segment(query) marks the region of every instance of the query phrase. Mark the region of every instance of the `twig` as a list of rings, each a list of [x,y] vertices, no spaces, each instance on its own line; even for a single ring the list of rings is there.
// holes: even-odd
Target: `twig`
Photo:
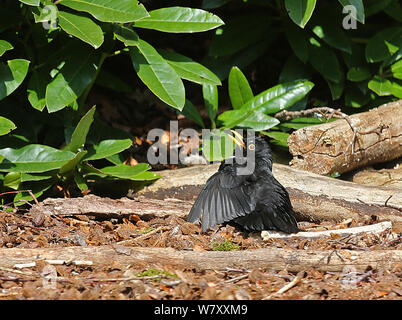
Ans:
[[[236,282],[246,278],[250,275],[246,274],[245,275],[241,275],[228,280],[225,280],[224,283],[227,283]]]
[[[117,244],[125,244],[134,242],[145,239],[154,234],[160,231],[169,230],[172,228],[168,226],[162,226],[145,234],[141,236],[137,237],[133,239],[122,240],[122,241],[117,242]]]
[[[276,292],[263,298],[262,300],[268,300],[277,295],[283,294],[298,284],[301,280],[303,278],[304,272],[299,272],[295,278],[289,283],[280,289]]]

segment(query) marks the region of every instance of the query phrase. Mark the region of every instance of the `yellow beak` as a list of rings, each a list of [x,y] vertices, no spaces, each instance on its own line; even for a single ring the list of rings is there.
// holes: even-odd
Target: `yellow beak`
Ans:
[[[245,144],[243,138],[237,131],[233,130],[230,131],[234,134],[234,136],[230,136],[229,134],[229,136],[233,141],[235,143],[239,146],[243,147],[244,148],[245,148]]]

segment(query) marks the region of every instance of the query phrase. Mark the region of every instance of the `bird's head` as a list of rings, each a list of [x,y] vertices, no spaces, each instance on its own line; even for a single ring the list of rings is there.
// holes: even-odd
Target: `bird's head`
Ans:
[[[249,151],[247,152],[254,151],[255,155],[256,162],[262,161],[266,162],[271,172],[272,170],[272,165],[273,161],[272,156],[272,152],[268,144],[263,137],[257,136],[253,136],[255,137],[248,137],[246,147]]]

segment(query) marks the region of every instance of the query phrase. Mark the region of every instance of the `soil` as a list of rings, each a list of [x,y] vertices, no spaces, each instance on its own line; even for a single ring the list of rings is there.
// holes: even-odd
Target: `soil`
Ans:
[[[113,261],[106,267],[99,267],[95,265],[54,265],[39,261],[35,265],[17,268],[0,268],[0,299],[75,299],[162,299],[166,300],[183,299],[320,299],[383,299],[402,300],[401,266],[393,266],[388,269],[369,269],[361,273],[347,267],[341,272],[322,272],[310,267],[296,275],[284,270],[277,272],[262,269],[244,270],[240,269],[206,270],[175,269],[161,261],[155,265],[143,267],[133,265],[124,267]],[[337,249],[361,250],[402,249],[402,237],[390,237],[392,232],[388,231],[378,235],[368,234],[347,237],[335,236],[328,238],[308,240],[290,240],[272,239],[264,242],[258,233],[247,234],[230,225],[222,226],[203,234],[198,226],[173,216],[145,221],[136,215],[121,219],[99,220],[81,216],[63,218],[47,216],[40,221],[35,220],[34,216],[12,212],[7,213],[1,212],[0,217],[0,248],[25,248],[118,245],[122,251],[125,245],[145,247],[170,247],[175,249],[200,251],[209,250],[249,250],[272,247],[302,250],[306,249],[331,250],[335,255]],[[306,230],[336,229],[362,225],[354,221],[338,224],[300,222],[300,227]],[[277,292],[294,280],[296,276],[298,281],[293,287],[283,293]]]

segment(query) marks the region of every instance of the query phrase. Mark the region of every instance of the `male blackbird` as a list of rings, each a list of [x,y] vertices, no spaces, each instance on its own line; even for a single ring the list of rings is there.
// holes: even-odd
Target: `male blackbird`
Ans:
[[[237,169],[245,167],[247,163],[239,164],[240,160],[231,164],[222,162],[218,171],[208,179],[203,189],[196,200],[190,212],[187,220],[194,223],[201,218],[202,232],[216,225],[226,222],[233,222],[240,226],[246,231],[276,230],[291,233],[300,231],[293,215],[293,210],[287,190],[272,175],[272,155],[268,143],[261,137],[247,138],[247,148],[255,151],[255,157],[246,161],[255,161],[254,169],[251,174],[240,175]]]

